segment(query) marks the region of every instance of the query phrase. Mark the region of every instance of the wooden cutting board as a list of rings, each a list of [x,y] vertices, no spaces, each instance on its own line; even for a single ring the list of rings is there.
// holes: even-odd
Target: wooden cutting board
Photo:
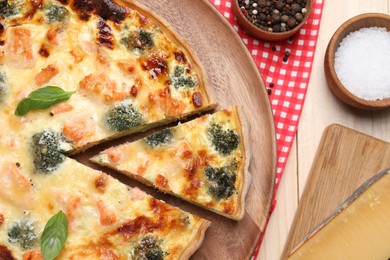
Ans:
[[[293,249],[324,220],[345,200],[361,185],[380,171],[390,167],[390,144],[383,141],[340,125],[335,124],[329,126],[324,132],[318,149],[301,199],[283,253],[282,259],[286,259]]]
[[[99,167],[91,163],[87,160],[103,149],[142,137],[144,134],[128,137],[102,144],[76,156],[77,160],[91,167],[108,173],[126,184],[139,187],[155,197],[189,212],[210,220],[212,224],[206,233],[204,243],[191,259],[250,259],[262,233],[269,215],[275,180],[276,168],[276,138],[272,111],[265,85],[262,79],[255,62],[240,38],[228,22],[208,0],[140,0],[139,2],[158,14],[170,24],[190,45],[199,57],[209,79],[211,88],[219,105],[218,109],[227,108],[235,104],[241,105],[247,118],[250,131],[250,142],[252,146],[252,154],[249,171],[252,175],[252,184],[246,199],[246,213],[242,221],[237,222],[218,215],[168,195],[160,193],[107,168]],[[130,3],[136,0],[124,0]]]

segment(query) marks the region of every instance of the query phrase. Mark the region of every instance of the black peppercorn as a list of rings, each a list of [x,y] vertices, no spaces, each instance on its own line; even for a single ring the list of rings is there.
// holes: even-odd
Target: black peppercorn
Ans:
[[[291,9],[295,12],[300,12],[302,8],[301,7],[299,4],[294,3],[292,4],[291,5]]]
[[[300,13],[296,13],[295,15],[295,19],[299,22],[301,22],[303,19],[303,15]]]
[[[286,23],[288,21],[289,17],[288,15],[282,15],[281,18],[281,22]]]
[[[294,28],[296,26],[297,22],[295,18],[290,17],[288,21],[287,22],[287,26],[291,28]]]

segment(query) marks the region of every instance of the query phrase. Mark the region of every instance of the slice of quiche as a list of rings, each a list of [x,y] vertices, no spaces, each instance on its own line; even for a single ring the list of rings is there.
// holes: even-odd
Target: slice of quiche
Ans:
[[[67,158],[54,173],[43,175],[37,175],[27,163],[19,162],[15,155],[1,156],[0,163],[0,259],[30,259],[39,260],[43,259],[40,242],[45,225],[51,217],[60,211],[65,213],[68,225],[68,235],[63,249],[57,259],[188,259],[201,244],[206,230],[210,222],[193,215],[153,198],[137,188],[131,188],[103,173],[94,170]]]
[[[128,143],[107,149],[91,159],[95,163],[109,167],[125,174],[148,185],[153,186],[163,192],[169,193],[222,215],[239,221],[243,217],[245,210],[245,197],[248,190],[251,178],[248,172],[249,154],[248,130],[242,113],[238,106],[223,110],[211,115],[206,115],[189,122],[158,132],[132,143]]]

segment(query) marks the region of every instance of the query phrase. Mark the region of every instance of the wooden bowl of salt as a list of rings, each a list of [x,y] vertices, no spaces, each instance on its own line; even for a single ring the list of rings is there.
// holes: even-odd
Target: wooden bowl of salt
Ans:
[[[332,37],[327,48],[324,61],[324,66],[327,82],[329,87],[336,96],[344,102],[354,107],[367,110],[371,110],[382,109],[390,107],[390,16],[378,13],[367,13],[351,18],[339,27]]]

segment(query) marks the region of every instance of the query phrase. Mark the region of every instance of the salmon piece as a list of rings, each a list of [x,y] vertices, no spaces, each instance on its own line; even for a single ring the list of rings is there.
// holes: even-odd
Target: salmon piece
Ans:
[[[51,110],[50,112],[54,115],[58,115],[59,114],[68,112],[72,110],[73,110],[73,106],[67,103],[61,103],[54,105]]]
[[[126,97],[126,93],[123,91],[119,91],[116,82],[113,80],[109,79],[107,75],[103,73],[94,73],[96,74],[91,74],[82,79],[79,84],[80,89],[84,89],[97,94],[101,96],[105,102],[110,103],[124,100]]]
[[[79,206],[80,202],[81,202],[81,198],[79,197],[72,197],[66,201],[67,212],[66,213],[67,219],[70,225],[76,218],[76,211]]]
[[[83,146],[89,137],[90,137],[94,134],[96,125],[94,121],[87,115],[83,114],[75,118],[73,118],[66,122],[63,128],[62,132],[65,137],[75,142],[75,147]]]
[[[191,165],[193,161],[193,154],[192,149],[188,141],[183,139],[178,142],[175,146],[170,153],[171,157],[171,159],[175,160],[177,164],[181,166],[182,169],[184,169]]]
[[[144,160],[144,162],[138,166],[137,170],[137,174],[142,175],[144,174],[149,166],[149,160]]]
[[[160,90],[158,95],[149,95],[149,101],[152,105],[156,105],[163,111],[166,116],[171,117],[176,117],[177,115],[181,115],[185,110],[187,106],[185,103],[180,100],[173,98],[171,95],[169,88],[164,89]]]
[[[5,162],[0,169],[0,195],[4,198],[21,206],[26,206],[30,204],[32,199],[31,194],[32,188],[31,183],[29,179],[22,171],[15,162]]]
[[[117,147],[114,147],[107,149],[106,152],[111,163],[116,164],[120,164],[122,162],[123,158],[123,152]]]
[[[146,195],[146,193],[138,188],[136,187],[134,187],[131,191],[131,199],[134,203],[134,201],[139,201],[144,199]]]
[[[60,43],[60,39],[59,35],[60,29],[61,28],[55,27],[49,29],[46,36],[49,43],[53,44],[54,45],[59,45]]]
[[[125,74],[129,75],[133,75],[135,71],[135,64],[131,62],[125,61],[121,61],[117,63],[118,68]]]
[[[87,40],[89,41],[81,41],[80,44],[80,48],[85,52],[89,54],[96,54],[97,52],[98,47],[93,41]]]
[[[186,104],[178,99],[170,98],[171,99],[167,99],[160,103],[161,106],[160,106],[166,115],[170,117],[175,117],[178,115],[182,115],[186,108]]]
[[[109,205],[106,205],[102,200],[98,200],[97,203],[98,210],[100,215],[100,224],[106,226],[113,224],[117,221],[117,214],[116,210],[113,206]]]
[[[27,69],[32,68],[36,65],[36,60],[33,53],[31,37],[31,30],[18,26],[16,27],[10,27],[8,30],[8,36],[6,41],[5,50],[5,62],[9,65],[15,68],[22,69]]]
[[[37,87],[39,87],[47,83],[55,76],[59,73],[59,69],[57,65],[55,64],[51,64],[46,67],[47,68],[42,69],[39,73],[35,75],[34,80]]]
[[[24,175],[19,167],[17,167],[16,163],[11,163],[9,167],[9,173],[14,181],[13,181],[16,186],[16,188],[20,189],[22,191],[26,191],[31,190],[31,184],[29,179]]]
[[[40,250],[34,249],[33,250],[29,250],[24,253],[23,256],[23,260],[44,260],[43,256]]]
[[[111,249],[106,248],[102,248],[98,251],[100,251],[100,260],[118,260],[120,259],[118,255],[114,253]]]

